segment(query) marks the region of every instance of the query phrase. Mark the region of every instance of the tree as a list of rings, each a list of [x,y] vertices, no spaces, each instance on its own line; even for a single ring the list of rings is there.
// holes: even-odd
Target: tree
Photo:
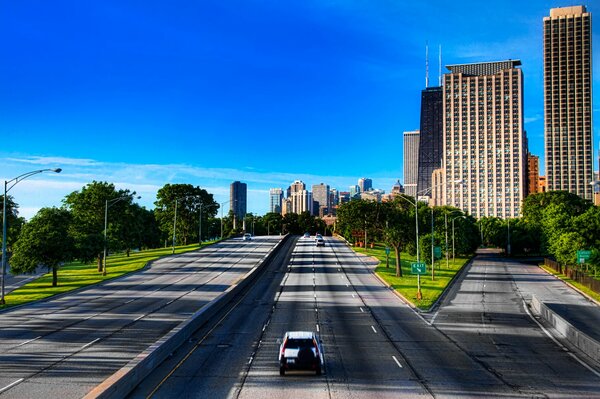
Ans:
[[[11,261],[11,270],[17,273],[34,272],[40,264],[52,271],[52,286],[57,286],[57,274],[59,266],[64,262],[71,260],[75,249],[74,241],[68,232],[72,221],[71,214],[66,209],[52,208],[42,208],[23,228],[22,233],[14,246],[14,251]]]
[[[275,234],[281,233],[282,223],[283,217],[278,213],[267,213],[262,219],[263,228],[266,233]]]
[[[162,234],[162,239],[168,239],[173,236],[173,227],[175,215],[175,202],[177,202],[176,239],[185,246],[191,240],[198,241],[199,225],[201,217],[203,223],[202,228],[203,232],[203,236],[208,227],[206,222],[210,218],[215,216],[219,208],[219,204],[215,202],[212,195],[202,188],[188,184],[166,184],[157,192],[157,201],[155,201],[155,216],[160,230]]]
[[[367,239],[380,237],[383,230],[384,219],[382,209],[382,204],[375,201],[359,199],[351,201],[343,204],[338,207],[337,216],[337,228],[346,239],[351,239],[353,231],[361,231],[367,233]]]
[[[7,217],[7,248],[9,252],[12,248],[12,244],[18,239],[22,228],[25,222],[24,218],[18,216],[18,209],[19,207],[17,203],[15,203],[13,197],[9,195],[7,195],[6,203],[7,207],[6,213]],[[3,216],[4,196],[0,194],[0,224],[4,223],[2,217]],[[3,240],[4,238],[2,236],[3,232],[0,227],[0,239]]]
[[[384,241],[394,249],[396,265],[396,277],[402,277],[401,258],[401,252],[408,242],[414,239],[415,234],[414,225],[414,212],[411,219],[410,210],[411,207],[409,203],[399,198],[395,198],[393,201],[382,204],[382,212],[385,220]]]
[[[106,202],[118,198],[125,198],[124,200],[114,203],[109,210],[110,214],[107,236],[109,243],[119,242],[119,235],[124,223],[131,222],[127,218],[125,212],[131,206],[135,194],[127,190],[116,190],[112,183],[94,181],[83,187],[81,191],[76,191],[66,196],[63,202],[68,210],[71,211],[73,220],[70,233],[75,241],[76,252],[75,257],[83,262],[90,262],[97,258],[98,271],[101,272],[104,246],[104,220],[106,208]]]

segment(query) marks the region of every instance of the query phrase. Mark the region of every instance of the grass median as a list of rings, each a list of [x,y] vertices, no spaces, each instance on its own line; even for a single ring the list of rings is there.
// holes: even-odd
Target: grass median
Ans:
[[[97,271],[97,263],[86,264],[79,262],[71,262],[60,267],[58,271],[58,283],[57,287],[52,287],[52,273],[47,273],[15,290],[5,296],[6,305],[0,305],[0,309],[21,305],[95,284],[122,276],[141,269],[149,262],[172,254],[172,247],[133,252],[128,257],[124,254],[117,254],[107,257],[106,276]],[[175,247],[176,254],[197,250],[201,247],[197,244]],[[206,242],[202,244],[202,248],[214,242]]]
[[[411,274],[411,263],[416,261],[416,257],[403,252],[401,255],[401,264],[403,277],[396,277],[395,273],[396,265],[394,252],[391,248],[389,259],[389,268],[386,267],[386,262],[385,245],[381,244],[377,244],[372,248],[368,248],[365,252],[365,248],[353,247],[356,252],[364,254],[377,258],[380,262],[374,272],[378,275],[407,300],[419,309],[428,310],[442,294],[449,284],[452,279],[470,259],[465,257],[457,257],[453,261],[451,257],[447,265],[445,257],[435,262],[434,278],[432,281],[431,266],[427,265],[427,274],[421,276],[421,284],[422,300],[417,300],[417,275]]]

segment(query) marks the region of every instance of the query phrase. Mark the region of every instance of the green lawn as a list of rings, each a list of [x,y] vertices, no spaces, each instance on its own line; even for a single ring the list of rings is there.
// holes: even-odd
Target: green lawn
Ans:
[[[20,305],[87,286],[118,277],[143,268],[148,262],[172,254],[172,247],[133,252],[128,257],[124,254],[117,254],[107,257],[107,275],[105,276],[98,272],[96,263],[84,264],[77,262],[68,263],[60,268],[58,272],[58,287],[52,287],[52,274],[48,273],[30,282],[5,296],[6,305],[0,305],[0,309]],[[182,253],[200,249],[198,244],[175,247],[175,253]],[[202,247],[213,243],[205,242]]]
[[[467,263],[470,258],[461,258],[457,257],[453,263],[451,257],[447,268],[445,256],[442,260],[436,261],[435,268],[435,278],[432,280],[430,264],[427,265],[428,274],[421,276],[421,284],[422,300],[417,300],[417,275],[411,275],[411,262],[416,262],[416,256],[412,256],[406,253],[401,253],[401,260],[403,277],[395,277],[395,270],[396,265],[393,248],[390,252],[389,263],[389,268],[386,268],[385,244],[376,244],[374,248],[368,248],[366,252],[369,256],[373,256],[380,260],[380,264],[375,270],[377,274],[407,300],[420,309],[427,310],[431,307],[447,287],[449,283],[456,273]],[[358,253],[366,253],[364,248],[352,247]]]
[[[589,296],[596,300],[600,302],[600,294],[581,284],[576,281],[571,279],[563,274],[557,272],[551,268],[547,267],[541,264],[540,267],[549,273],[572,285]]]

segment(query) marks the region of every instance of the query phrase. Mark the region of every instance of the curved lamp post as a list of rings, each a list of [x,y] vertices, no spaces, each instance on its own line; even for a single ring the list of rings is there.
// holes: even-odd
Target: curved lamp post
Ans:
[[[17,184],[21,181],[34,175],[45,172],[50,172],[59,173],[63,170],[60,168],[48,169],[44,169],[32,171],[18,176],[10,180],[4,181],[3,214],[3,225],[2,248],[2,276],[0,300],[0,304],[5,304],[5,286],[7,239],[7,220],[6,216],[7,200],[7,193]]]
[[[127,195],[120,197],[114,198],[110,200],[106,200],[105,205],[105,211],[104,242],[103,265],[102,275],[106,277],[107,271],[106,267],[107,251],[107,222],[108,208],[118,202],[125,199],[132,198]],[[137,199],[141,199],[141,196],[138,196]],[[135,196],[135,192],[131,194]]]

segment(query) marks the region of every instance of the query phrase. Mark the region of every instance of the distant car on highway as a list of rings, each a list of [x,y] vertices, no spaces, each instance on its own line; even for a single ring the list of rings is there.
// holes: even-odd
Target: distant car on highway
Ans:
[[[306,232],[305,232],[303,236],[303,238],[310,238],[310,233]]]
[[[280,347],[278,360],[280,368],[280,375],[285,375],[286,371],[293,370],[302,370],[315,371],[316,375],[321,375],[324,365],[324,361],[322,345],[318,336],[314,332],[308,331],[289,331],[285,333]]]
[[[251,241],[252,239],[252,235],[248,233],[245,233],[243,237],[243,241]]]
[[[315,240],[315,246],[325,246],[325,241],[322,236],[321,237],[317,237]]]

